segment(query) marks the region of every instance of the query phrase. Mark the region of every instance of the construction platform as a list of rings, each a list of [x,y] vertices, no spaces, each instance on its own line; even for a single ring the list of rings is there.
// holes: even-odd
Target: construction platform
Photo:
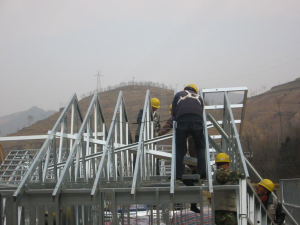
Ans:
[[[212,186],[212,178],[215,155],[220,152],[226,152],[231,159],[230,169],[242,172],[249,178],[249,169],[260,179],[261,178],[244,156],[240,142],[248,90],[244,87],[232,88],[202,89],[199,93],[205,101],[208,95],[222,95],[223,104],[206,104],[203,117],[206,145],[207,180],[199,180],[199,175],[189,174],[183,176],[196,180],[195,186],[187,186],[175,180],[175,129],[167,135],[155,137],[154,132],[150,93],[146,91],[139,141],[134,143],[131,134],[122,91],[120,92],[109,129],[107,129],[98,95],[94,95],[85,116],[81,113],[76,95],[72,96],[51,131],[43,135],[12,137],[0,137],[0,142],[14,140],[45,140],[42,149],[12,150],[1,165],[2,169],[0,176],[1,216],[0,224],[31,224],[182,224],[214,224],[214,190],[235,190],[237,197],[237,206],[238,224],[273,224],[272,219],[260,201],[248,179],[239,181],[237,185]],[[189,165],[196,165],[197,159],[185,155],[184,164]],[[191,212],[189,204],[193,202],[197,203],[202,213]],[[231,103],[229,96],[234,93],[241,96],[241,102]],[[160,141],[171,140],[172,145],[161,145]],[[288,217],[296,224],[291,215],[286,211]],[[207,199],[208,192],[211,197],[211,205]],[[133,165],[133,156],[136,155],[136,161]],[[172,127],[176,127],[175,121]]]

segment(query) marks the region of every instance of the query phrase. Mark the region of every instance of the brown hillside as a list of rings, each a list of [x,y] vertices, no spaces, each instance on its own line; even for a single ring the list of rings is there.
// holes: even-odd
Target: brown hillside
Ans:
[[[245,119],[246,122],[253,124],[260,127],[264,127],[268,126],[272,132],[280,132],[280,114],[281,116],[281,120],[282,130],[283,134],[289,134],[293,127],[300,125],[299,115],[300,109],[300,80],[299,78],[294,81],[284,84],[273,87],[272,89],[262,94],[248,99],[247,104]]]
[[[161,102],[161,106],[158,111],[161,116],[161,125],[163,125],[165,120],[169,119],[169,107],[174,95],[174,91],[169,89],[164,89],[152,86],[140,86],[135,85],[131,86],[126,86],[122,87],[112,90],[99,93],[99,98],[101,106],[104,116],[107,127],[108,130],[109,128],[112,117],[117,101],[118,96],[120,91],[122,91],[124,98],[126,110],[129,119],[130,125],[130,129],[134,140],[134,135],[137,125],[135,124],[137,115],[140,109],[143,108],[146,92],[149,89],[151,97],[157,97]],[[11,136],[19,136],[34,135],[47,134],[48,131],[52,129],[56,121],[60,117],[60,112],[58,112],[46,119],[38,122],[29,127],[24,128],[18,132],[8,135]],[[44,141],[15,141],[13,142],[3,142],[2,145],[4,150],[5,156],[10,150],[17,149],[37,149],[41,147]],[[79,106],[83,116],[84,117],[90,103],[92,96],[84,98],[79,101]]]
[[[280,179],[285,179],[299,177],[300,175],[298,168],[300,161],[300,141],[299,137],[300,125],[300,80],[299,78],[294,81],[284,84],[276,86],[267,92],[249,99],[248,98],[242,140],[243,151],[250,153],[250,160],[252,164],[262,177],[268,178],[276,182]]]

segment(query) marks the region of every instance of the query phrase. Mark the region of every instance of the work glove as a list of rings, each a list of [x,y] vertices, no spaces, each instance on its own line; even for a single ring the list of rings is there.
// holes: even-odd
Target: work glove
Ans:
[[[239,173],[239,178],[243,179],[247,178],[246,177],[244,173]]]

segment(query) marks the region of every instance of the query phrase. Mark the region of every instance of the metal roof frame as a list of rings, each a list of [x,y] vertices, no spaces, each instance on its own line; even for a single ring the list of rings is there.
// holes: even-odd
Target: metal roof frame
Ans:
[[[170,223],[170,217],[161,215],[164,210],[170,216],[175,203],[185,204],[195,201],[199,203],[202,211],[206,207],[212,217],[211,222],[214,223],[214,206],[214,190],[232,189],[236,191],[238,200],[238,206],[239,224],[247,224],[247,220],[255,224],[258,220],[267,224],[272,224],[272,220],[245,180],[241,180],[239,185],[212,186],[212,165],[207,162],[208,181],[192,187],[187,187],[175,182],[175,160],[176,156],[175,147],[175,132],[176,122],[173,123],[173,133],[159,137],[154,137],[153,118],[149,90],[146,91],[139,141],[133,144],[132,141],[123,93],[119,94],[109,131],[107,131],[101,108],[99,97],[95,94],[92,99],[84,119],[80,111],[76,95],[73,95],[51,131],[46,135],[36,135],[32,137],[1,137],[0,141],[13,140],[45,139],[43,146],[36,154],[32,154],[33,159],[27,160],[31,153],[27,150],[25,156],[21,156],[21,152],[17,152],[18,156],[13,157],[13,161],[6,160],[7,165],[14,163],[20,171],[21,176],[14,177],[11,164],[0,180],[0,193],[2,205],[1,213],[4,217],[0,224],[22,224],[26,220],[35,225],[37,219],[41,224],[45,223],[45,212],[48,212],[48,224],[53,224],[54,220],[59,224],[103,224],[106,219],[110,218],[112,224],[129,222],[130,213],[127,205],[136,204],[148,204],[153,224],[154,213],[157,213],[157,224]],[[250,163],[244,158],[239,138],[241,134],[247,95],[247,88],[242,88],[201,89],[200,94],[205,101],[205,96],[211,93],[224,93],[224,104],[205,105],[204,115],[206,146],[206,161],[213,161],[215,152],[227,152],[233,161],[231,169],[244,172],[248,178],[248,169],[253,170]],[[171,164],[171,182],[168,181],[169,176],[156,176],[156,165],[157,159],[169,160]],[[158,150],[156,142],[172,138],[172,152],[168,153]],[[230,103],[229,92],[240,92],[244,93],[242,103]],[[209,191],[212,196],[212,206],[204,205],[204,191]],[[213,110],[222,110],[222,118],[217,118],[211,113],[206,113]],[[186,156],[183,163],[195,165],[197,160]],[[26,160],[27,174],[20,170],[23,165],[22,157]],[[233,110],[241,109],[240,117],[236,119],[236,114]],[[197,178],[198,175],[184,175],[185,178]],[[133,165],[133,154],[137,155],[135,165]],[[121,205],[121,213],[118,212],[118,205]],[[163,210],[156,210],[155,207],[162,207]],[[204,217],[199,220],[204,224]],[[257,216],[253,216],[254,209]],[[72,121],[67,121],[70,116]],[[52,211],[56,214],[54,218]]]

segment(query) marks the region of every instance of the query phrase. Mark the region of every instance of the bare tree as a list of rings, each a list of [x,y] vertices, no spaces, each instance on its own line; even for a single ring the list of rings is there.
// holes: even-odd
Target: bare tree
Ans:
[[[247,132],[246,131],[242,138],[242,140],[244,144],[244,145],[249,153],[249,156],[250,162],[253,156],[252,143],[252,136]]]
[[[28,121],[28,126],[30,126],[32,121],[34,117],[32,115],[28,115],[27,119]]]
[[[294,114],[292,113],[287,113],[287,118],[288,132],[288,136],[290,136],[292,132],[292,126],[293,128],[292,121]]]
[[[264,136],[264,142],[263,142],[265,147],[267,148],[268,145],[269,147],[270,143],[270,137],[272,128],[272,124],[265,121],[260,125],[262,125],[261,132]]]
[[[276,97],[275,102],[278,108],[278,112],[277,115],[279,116],[280,124],[280,140],[282,143],[283,138],[283,134],[282,123],[282,115],[281,111],[282,97]]]
[[[42,120],[46,118],[46,113],[41,113],[40,115],[40,119],[42,119]]]

